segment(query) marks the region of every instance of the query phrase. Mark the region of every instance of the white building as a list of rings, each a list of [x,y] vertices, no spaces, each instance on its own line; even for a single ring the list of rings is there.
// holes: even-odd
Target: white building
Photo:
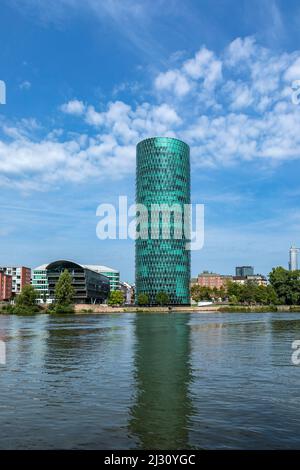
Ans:
[[[289,270],[291,271],[298,270],[298,256],[299,248],[297,248],[293,246],[292,245],[289,251]]]
[[[32,269],[32,286],[34,287],[38,294],[37,301],[40,303],[51,303],[52,301],[49,296],[48,282],[47,275],[46,267],[49,265],[45,264]]]

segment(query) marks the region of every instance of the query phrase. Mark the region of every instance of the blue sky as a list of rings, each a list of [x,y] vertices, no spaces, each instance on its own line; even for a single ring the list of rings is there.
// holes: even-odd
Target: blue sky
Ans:
[[[295,0],[211,0],[207,1],[151,0],[105,0],[58,0],[54,2],[43,0],[2,0],[0,16],[0,77],[7,85],[7,104],[0,106],[0,264],[24,264],[32,267],[61,257],[88,264],[105,264],[120,269],[123,280],[134,281],[134,243],[130,241],[100,241],[96,236],[96,209],[99,203],[115,202],[119,194],[127,194],[130,202],[134,201],[135,143],[145,137],[156,135],[170,135],[185,140],[191,147],[193,203],[205,203],[205,244],[203,250],[192,253],[192,273],[196,275],[204,269],[231,274],[237,264],[254,264],[256,272],[268,273],[273,266],[287,264],[289,246],[293,243],[300,247],[299,177],[300,169],[300,106],[291,102],[293,80],[300,80],[300,4]]]

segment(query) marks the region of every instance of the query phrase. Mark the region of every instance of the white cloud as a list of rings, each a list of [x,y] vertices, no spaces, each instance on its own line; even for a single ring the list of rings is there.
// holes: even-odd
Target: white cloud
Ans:
[[[284,77],[286,81],[291,82],[295,80],[300,80],[300,57],[298,57],[292,64],[288,69],[285,74]]]
[[[177,70],[171,70],[165,73],[161,73],[156,77],[155,81],[155,85],[158,90],[173,90],[178,97],[183,96],[187,94],[190,90],[191,86],[186,77],[182,73]]]
[[[31,87],[31,82],[27,80],[24,81],[19,84],[19,88],[22,90],[29,90]]]
[[[75,99],[63,104],[61,107],[61,111],[67,114],[74,115],[82,115],[85,109],[85,106],[83,102]]]
[[[194,80],[197,80],[201,78],[204,79],[204,87],[214,87],[217,82],[222,79],[222,62],[216,59],[214,53],[203,46],[196,54],[194,58],[187,61],[183,64],[183,71]]]
[[[225,53],[225,60],[230,66],[234,66],[240,62],[247,61],[252,58],[255,54],[256,46],[254,37],[248,37],[244,38],[237,38],[233,41],[229,45]]]
[[[300,135],[299,131],[300,107],[292,104],[291,95],[291,82],[300,70],[300,52],[278,54],[258,45],[253,38],[237,38],[219,55],[203,47],[189,60],[182,60],[177,69],[170,69],[158,74],[154,79],[152,102],[140,101],[137,96],[134,106],[119,100],[101,104],[101,108],[75,99],[60,106],[63,113],[77,116],[83,128],[82,132],[66,132],[62,128],[46,130],[33,119],[22,120],[18,123],[7,122],[4,118],[0,119],[0,128],[3,137],[0,141],[0,176],[2,185],[14,185],[18,188],[33,189],[44,189],[64,181],[79,182],[94,178],[108,180],[123,178],[135,171],[135,144],[143,138],[160,135],[181,138],[191,145],[191,155],[194,167],[218,168],[243,162],[256,162],[263,166],[300,158]]]

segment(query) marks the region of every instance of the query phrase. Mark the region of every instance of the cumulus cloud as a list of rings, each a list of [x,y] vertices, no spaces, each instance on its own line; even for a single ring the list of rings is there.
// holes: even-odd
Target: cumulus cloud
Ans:
[[[61,107],[62,112],[72,115],[79,115],[83,114],[84,110],[85,110],[85,106],[83,102],[75,99],[63,104]]]
[[[18,188],[24,187],[29,190],[44,189],[63,181],[78,182],[94,178],[107,180],[123,178],[135,171],[135,143],[144,138],[160,135],[181,138],[191,145],[191,154],[194,167],[215,167],[235,165],[241,162],[260,162],[263,168],[269,161],[273,164],[300,158],[300,135],[299,131],[300,107],[293,104],[291,97],[293,80],[300,79],[300,55],[298,51],[287,53],[276,53],[259,45],[251,38],[236,38],[222,53],[217,54],[203,46],[188,60],[182,60],[176,69],[161,71],[153,80],[153,100],[140,102],[138,95],[134,105],[117,100],[97,105],[74,99],[59,107],[67,120],[69,114],[78,118],[77,132],[71,132],[69,122],[66,126],[67,132],[60,128],[46,129],[34,119],[27,119],[13,124],[0,118],[0,180],[2,185],[14,185]]]
[[[158,90],[165,90],[167,91],[172,89],[177,96],[183,96],[187,94],[190,90],[191,86],[187,79],[180,71],[176,70],[170,70],[164,73],[160,73],[155,80],[155,85]]]
[[[155,87],[158,91],[170,91],[179,97],[182,97],[186,95],[192,90],[194,90],[196,85],[195,81],[201,80],[201,84],[204,89],[213,89],[222,78],[222,62],[216,59],[215,54],[203,46],[195,55],[192,59],[185,61],[180,69],[169,70],[159,74],[156,78],[154,83]]]

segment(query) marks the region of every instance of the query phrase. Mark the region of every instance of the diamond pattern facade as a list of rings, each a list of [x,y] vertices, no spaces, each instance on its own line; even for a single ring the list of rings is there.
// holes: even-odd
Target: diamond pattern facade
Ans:
[[[189,240],[184,229],[184,204],[190,204],[190,165],[189,146],[179,139],[156,137],[144,140],[137,145],[136,196],[136,203],[145,205],[148,211],[148,216],[140,218],[140,230],[147,234],[147,239],[140,238],[136,240],[136,297],[141,293],[148,294],[151,304],[155,306],[155,298],[158,292],[164,291],[168,293],[172,305],[186,305],[190,303],[189,285],[190,281],[190,251],[186,250],[186,244]],[[171,206],[176,204],[180,215],[180,223],[183,227],[182,236],[174,235],[178,221],[175,212],[170,216],[170,227],[166,225],[161,213],[158,218],[150,215],[150,211],[154,204],[167,204]],[[152,235],[155,228],[157,232],[156,240]],[[167,239],[167,232],[171,235]]]

